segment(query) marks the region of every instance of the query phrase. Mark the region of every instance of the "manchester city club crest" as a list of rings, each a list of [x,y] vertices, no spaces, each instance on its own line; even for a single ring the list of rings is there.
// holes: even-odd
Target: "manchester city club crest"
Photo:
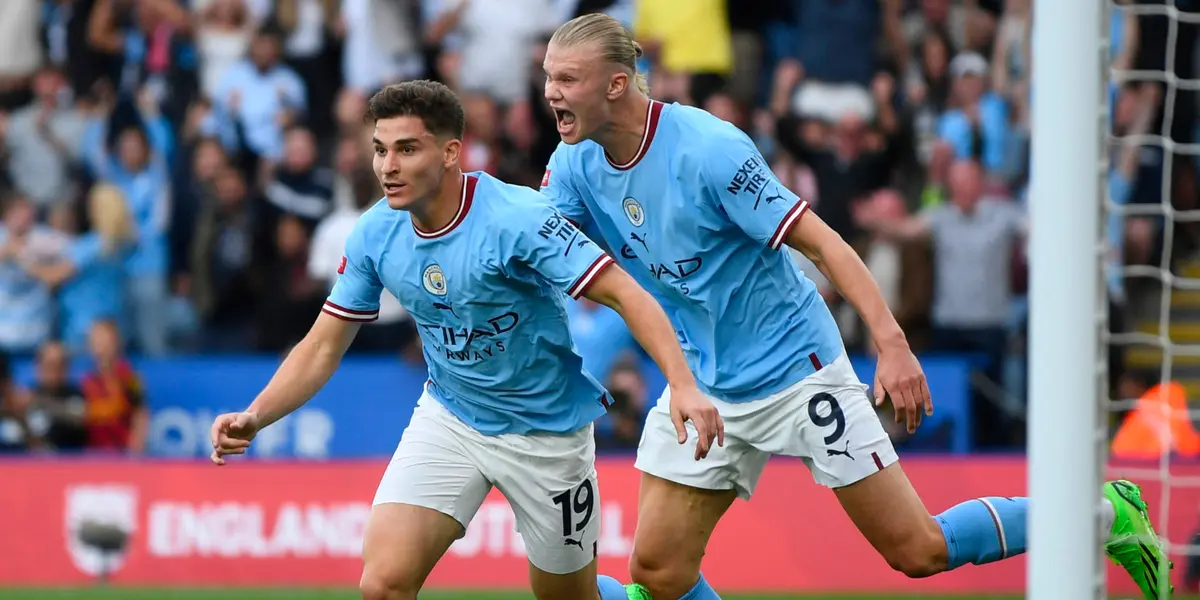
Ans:
[[[623,208],[626,215],[630,222],[636,227],[640,227],[645,222],[645,214],[642,206],[637,200],[631,197],[627,197],[623,202]]]
[[[440,266],[436,264],[432,264],[426,268],[423,274],[423,287],[430,293],[439,296],[445,296],[447,293],[447,286],[444,274]]]

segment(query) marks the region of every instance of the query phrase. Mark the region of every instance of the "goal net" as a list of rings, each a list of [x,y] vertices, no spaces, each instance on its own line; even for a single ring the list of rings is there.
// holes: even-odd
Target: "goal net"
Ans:
[[[1101,402],[1099,460],[1108,460],[1103,479],[1126,478],[1142,486],[1153,521],[1176,566],[1171,576],[1177,594],[1197,593],[1200,572],[1192,559],[1200,553],[1200,435],[1192,422],[1200,413],[1191,408],[1200,398],[1200,188],[1195,177],[1200,167],[1197,110],[1200,76],[1197,72],[1197,32],[1200,28],[1200,0],[1107,0],[1108,27],[1099,34],[1111,65],[1103,93],[1105,142],[1101,146],[1101,164],[1105,179],[1101,234],[1104,287],[1107,298],[1107,344],[1101,344],[1098,370],[1107,374],[1097,385]],[[1125,576],[1110,565],[1108,576],[1096,578],[1124,597],[1136,593]],[[1160,597],[1166,598],[1166,581],[1160,582]]]

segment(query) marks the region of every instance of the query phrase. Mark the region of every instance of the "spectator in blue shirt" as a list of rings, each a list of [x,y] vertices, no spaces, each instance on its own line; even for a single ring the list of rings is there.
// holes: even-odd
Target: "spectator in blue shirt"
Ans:
[[[232,119],[241,132],[243,145],[255,156],[273,161],[278,160],[283,154],[283,131],[285,126],[293,121],[297,113],[306,110],[306,90],[303,82],[297,74],[281,62],[281,35],[278,28],[267,25],[258,31],[251,45],[249,57],[230,66],[219,80],[213,101],[221,113]]]
[[[135,229],[125,197],[117,186],[99,183],[91,190],[88,200],[88,216],[93,230],[72,242],[64,258],[49,264],[23,263],[22,267],[30,274],[48,285],[59,287],[62,339],[73,352],[85,351],[88,333],[93,323],[104,320],[124,323],[126,319],[125,265],[136,244]]]
[[[157,102],[147,91],[139,96],[138,107],[141,123],[127,126],[118,133],[114,154],[110,154],[104,142],[107,137],[108,122],[102,117],[93,118],[86,135],[86,153],[92,173],[100,180],[111,183],[119,189],[127,206],[135,228],[136,244],[134,250],[128,257],[128,297],[136,346],[145,354],[158,356],[167,352],[167,273],[169,264],[167,235],[171,200],[170,173],[168,162],[172,141],[169,122],[158,111]]]
[[[67,237],[35,222],[36,211],[32,202],[24,196],[14,196],[6,200],[3,209],[3,220],[0,224],[0,351],[18,354],[30,354],[50,335],[54,312],[50,288],[20,268],[21,261],[39,264],[59,259],[66,250]]]
[[[1000,96],[987,89],[988,63],[980,54],[972,52],[958,53],[950,64],[950,72],[953,83],[950,107],[941,117],[937,125],[937,133],[939,138],[951,144],[955,150],[956,158],[963,160],[979,159],[990,175],[1001,173],[1008,164],[1009,139],[1009,120],[1007,104]],[[976,138],[982,142],[981,154],[977,155]]]

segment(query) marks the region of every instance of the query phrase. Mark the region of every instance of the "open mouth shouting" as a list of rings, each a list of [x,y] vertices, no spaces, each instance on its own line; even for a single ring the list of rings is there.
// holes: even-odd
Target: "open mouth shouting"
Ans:
[[[557,131],[561,136],[565,137],[570,135],[575,132],[576,118],[575,113],[563,109],[553,108],[556,117]]]

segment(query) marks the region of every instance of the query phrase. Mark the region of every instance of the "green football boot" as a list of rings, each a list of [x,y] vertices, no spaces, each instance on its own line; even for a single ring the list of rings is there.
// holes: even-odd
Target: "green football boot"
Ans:
[[[646,588],[639,584],[634,583],[632,584],[628,584],[624,587],[629,600],[652,600],[649,592]]]
[[[1125,569],[1141,590],[1146,600],[1170,599],[1174,590],[1169,578],[1174,564],[1168,561],[1163,547],[1149,519],[1146,504],[1137,485],[1125,480],[1117,480],[1104,483],[1103,492],[1114,508],[1114,519],[1109,540],[1105,545],[1105,553],[1116,564]]]

